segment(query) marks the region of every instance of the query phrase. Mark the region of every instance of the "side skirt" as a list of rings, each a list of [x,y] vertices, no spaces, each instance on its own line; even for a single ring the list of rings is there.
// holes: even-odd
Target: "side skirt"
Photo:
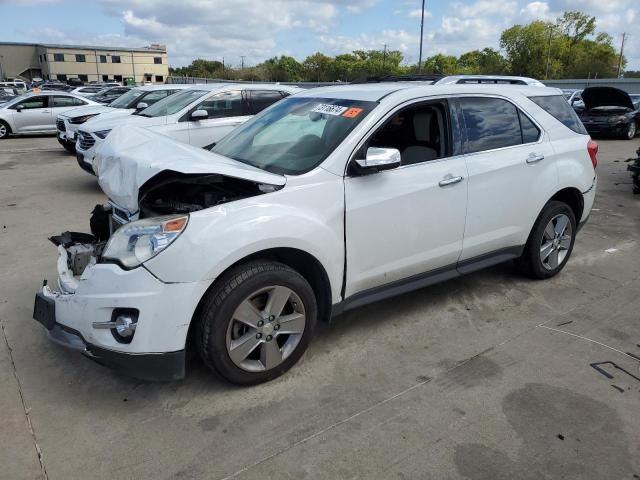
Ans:
[[[520,257],[524,249],[524,245],[506,248],[470,259],[451,265],[393,282],[357,293],[332,306],[332,318],[338,316],[347,311],[372,303],[439,283],[502,263]]]

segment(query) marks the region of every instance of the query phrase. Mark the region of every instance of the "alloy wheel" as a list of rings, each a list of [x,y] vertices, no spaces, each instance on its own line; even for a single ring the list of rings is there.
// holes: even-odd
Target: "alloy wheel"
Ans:
[[[636,123],[632,121],[629,125],[627,132],[627,136],[629,139],[633,139],[635,136],[637,132],[637,128]]]
[[[551,219],[545,228],[542,239],[540,249],[540,259],[544,268],[548,270],[554,270],[563,263],[568,253],[571,246],[573,233],[570,218],[565,214],[558,214]]]
[[[7,136],[7,128],[4,124],[0,123],[0,138],[5,138],[3,137]]]
[[[294,352],[301,340],[306,326],[305,308],[299,296],[290,288],[278,285],[274,285],[259,289],[242,301],[233,314],[227,329],[226,340],[227,353],[234,364],[245,371],[256,372],[270,370],[281,364]]]

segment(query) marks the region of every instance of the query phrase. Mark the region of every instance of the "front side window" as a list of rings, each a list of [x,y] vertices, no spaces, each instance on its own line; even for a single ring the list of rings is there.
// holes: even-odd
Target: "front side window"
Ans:
[[[505,100],[496,98],[477,97],[473,98],[468,97],[458,100],[462,109],[467,137],[466,153],[471,153],[507,147],[522,144],[522,137],[517,107]]]
[[[260,112],[283,98],[282,94],[278,91],[260,90],[248,90],[249,98],[251,103],[251,107],[252,113],[256,114]]]
[[[205,110],[209,113],[209,118],[218,118],[233,117],[247,115],[244,105],[243,97],[240,91],[230,91],[219,93],[210,97],[195,107],[195,110]]]
[[[75,54],[76,62],[82,63],[86,62],[86,56],[83,54]]]
[[[188,89],[172,95],[165,99],[156,103],[140,112],[139,114],[143,116],[154,117],[170,115],[177,113],[209,92],[201,90],[192,90]],[[157,92],[163,92],[165,96],[169,93],[173,93],[173,91],[162,90]],[[142,101],[147,102],[147,97]]]
[[[47,96],[38,96],[34,97],[31,97],[20,102],[14,105],[14,110],[17,106],[21,106],[23,110],[32,109],[47,108],[48,98]]]
[[[64,56],[64,54],[60,53],[54,53],[54,61],[57,62],[63,62],[65,61]]]
[[[447,140],[448,138],[447,117],[446,113],[447,107],[445,103],[435,103],[423,104],[406,108],[396,113],[379,129],[373,134],[366,147],[395,148],[401,152],[401,165],[415,164],[448,156]]]
[[[377,102],[343,99],[291,97],[278,103],[271,108],[262,112],[223,138],[211,151],[270,172],[283,174],[298,175],[311,170],[322,163],[360,122],[377,106]]]

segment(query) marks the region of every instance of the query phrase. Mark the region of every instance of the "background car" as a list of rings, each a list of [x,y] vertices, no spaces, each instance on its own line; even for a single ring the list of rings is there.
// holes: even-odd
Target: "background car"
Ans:
[[[301,88],[272,84],[209,84],[191,87],[160,102],[125,118],[103,116],[91,121],[79,128],[76,149],[80,166],[87,171],[93,172],[93,158],[98,147],[113,128],[123,125],[146,127],[179,141],[199,147],[204,147],[216,142],[252,116],[278,101],[294,93],[301,92]]]
[[[128,92],[133,87],[123,86],[111,86],[105,88],[99,92],[93,95],[87,96],[92,100],[99,103],[106,105],[112,102],[118,98],[122,95]]]
[[[581,93],[583,108],[574,103],[574,108],[590,135],[607,135],[630,140],[636,137],[640,124],[640,111],[638,103],[634,104],[631,97],[625,91],[612,87],[587,87]]]
[[[44,91],[49,90],[68,92],[70,92],[74,88],[70,86],[62,83],[54,82],[48,82],[42,84],[37,88],[39,88]]]
[[[93,85],[89,86],[84,86],[76,88],[70,91],[70,93],[75,94],[82,96],[89,96],[94,95],[106,90],[106,88],[98,85]]]
[[[29,93],[19,96],[0,107],[0,139],[4,139],[11,134],[56,133],[56,115],[81,107],[98,104],[80,96],[61,92],[47,91],[49,92]]]
[[[158,86],[137,87],[132,89],[126,87],[115,87],[119,89],[127,88],[126,92],[120,95],[107,105],[103,105],[91,98],[97,105],[73,111],[68,114],[59,115],[56,119],[59,143],[69,152],[75,153],[75,148],[79,126],[98,115],[107,114],[117,117],[130,114],[139,109],[143,109],[155,103],[180,90],[187,89],[189,85],[162,85]]]

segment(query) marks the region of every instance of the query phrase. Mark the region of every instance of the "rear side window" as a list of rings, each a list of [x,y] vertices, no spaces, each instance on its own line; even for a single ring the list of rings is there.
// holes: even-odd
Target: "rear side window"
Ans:
[[[522,133],[522,139],[524,144],[537,142],[540,136],[540,131],[536,125],[524,114],[520,111],[518,111]]]
[[[249,96],[250,100],[252,109],[252,113],[256,114],[260,112],[268,107],[283,98],[282,94],[278,91],[260,90],[249,90]]]
[[[573,109],[562,95],[556,95],[552,96],[534,96],[528,98],[567,127],[573,131],[580,134],[586,135],[588,134],[584,126]]]
[[[512,104],[502,99],[481,97],[475,98],[466,97],[459,100],[462,109],[467,135],[467,144],[466,153],[470,153],[501,148],[522,144],[522,137],[518,109]]]
[[[240,91],[227,91],[215,95],[209,98],[197,106],[194,110],[203,109],[209,113],[209,118],[221,118],[241,116],[247,115],[242,95]]]

